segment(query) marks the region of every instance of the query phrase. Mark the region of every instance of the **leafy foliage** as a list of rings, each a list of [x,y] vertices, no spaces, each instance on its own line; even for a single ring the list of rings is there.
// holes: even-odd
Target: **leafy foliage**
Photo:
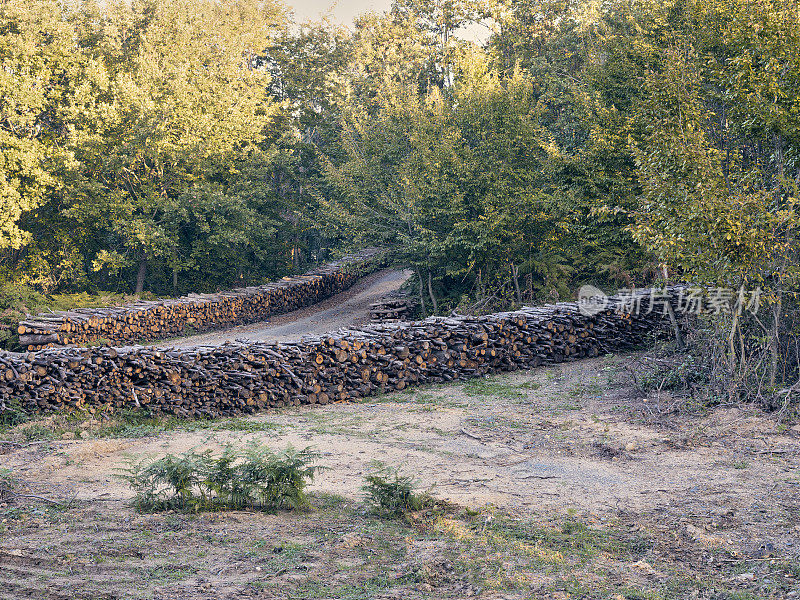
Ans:
[[[715,385],[732,398],[755,397],[772,404],[783,387],[800,377],[794,336],[797,332],[800,273],[796,240],[800,223],[797,212],[800,166],[796,160],[798,149],[798,108],[789,98],[800,77],[797,49],[800,39],[796,3],[730,1],[677,3],[665,8],[647,5],[652,23],[638,34],[640,56],[650,67],[642,72],[642,97],[630,115],[641,133],[632,145],[642,194],[632,230],[635,238],[683,278],[735,290],[760,290],[760,304],[747,313],[733,296],[723,312],[710,319],[708,345],[714,348]],[[665,45],[663,36],[677,41]]]
[[[365,476],[365,484],[362,489],[366,495],[366,501],[377,511],[389,515],[398,515],[411,511],[419,510],[431,504],[433,498],[427,493],[415,493],[416,482],[411,476],[401,475],[399,469],[389,467],[376,461],[374,472]]]
[[[441,33],[448,18],[427,11],[414,2],[398,2],[390,15],[357,31],[347,85],[352,94],[343,100],[340,141],[343,152],[330,157],[326,172],[335,193],[326,197],[323,207],[326,219],[336,233],[362,242],[366,239],[398,246],[399,261],[415,268],[423,308],[436,313],[476,301],[484,308],[568,296],[579,281],[634,283],[645,279],[646,253],[636,246],[628,232],[636,191],[624,120],[587,89],[595,34],[571,5],[556,3],[479,3],[480,11],[466,5],[452,6],[455,21],[490,14],[499,26],[485,50],[451,38],[445,51],[434,40],[413,47],[446,72],[427,69],[421,59],[415,72],[426,79],[402,75],[374,57],[376,45],[383,49],[382,56],[399,55],[397,39],[373,29],[377,22],[404,31],[404,40],[424,40],[429,30]]]
[[[480,312],[527,302],[568,298],[583,282],[608,287],[645,285],[662,280],[694,281],[700,285],[764,290],[763,301],[753,316],[729,309],[707,321],[715,385],[732,397],[755,395],[768,402],[797,392],[800,262],[797,251],[800,174],[800,112],[795,93],[800,83],[800,32],[797,1],[765,0],[596,0],[394,0],[390,11],[358,17],[352,31],[318,22],[296,26],[278,0],[145,0],[66,4],[57,0],[15,0],[0,8],[0,279],[31,286],[38,294],[111,290],[170,294],[232,287],[300,269],[307,260],[327,258],[330,248],[379,243],[395,247],[398,264],[412,267],[423,313]],[[458,37],[458,27],[481,22],[493,31],[483,46]]]
[[[714,385],[727,395],[774,401],[776,395],[796,395],[798,304],[800,283],[797,202],[800,179],[798,111],[793,92],[799,80],[797,3],[736,0],[549,2],[483,3],[497,26],[485,49],[457,43],[440,53],[435,42],[418,46],[448,72],[440,78],[429,73],[424,81],[399,75],[374,58],[376,44],[389,56],[396,46],[383,30],[363,29],[354,41],[374,54],[353,54],[350,83],[354,92],[343,104],[340,142],[344,152],[330,158],[326,176],[336,193],[325,199],[326,216],[338,233],[356,240],[375,240],[400,247],[400,261],[414,267],[423,310],[442,313],[450,309],[484,310],[535,299],[558,299],[570,294],[580,283],[637,285],[672,279],[731,289],[762,290],[759,309],[745,316],[733,297],[722,313],[707,319]],[[381,23],[424,36],[433,20],[416,3],[399,2]],[[371,78],[373,93],[362,93]]]
[[[5,152],[0,161],[0,261],[5,267],[4,278],[22,280],[45,293],[68,290],[109,289],[171,293],[209,290],[263,279],[301,266],[295,216],[285,209],[296,209],[273,179],[289,165],[300,141],[285,103],[271,94],[272,70],[264,64],[271,48],[290,38],[286,10],[277,2],[218,0],[151,0],[63,5],[59,0],[20,0],[0,6],[0,138]],[[284,73],[282,83],[284,90],[295,88],[292,78]]]
[[[137,493],[133,504],[142,511],[178,510],[190,511],[256,508],[262,510],[273,510],[287,508],[297,509],[307,506],[306,486],[322,468],[313,464],[320,454],[308,448],[298,451],[290,447],[278,454],[254,442],[242,451],[228,445],[220,456],[214,457],[210,451],[199,453],[192,451],[177,456],[169,454],[159,459],[134,462],[119,475]]]

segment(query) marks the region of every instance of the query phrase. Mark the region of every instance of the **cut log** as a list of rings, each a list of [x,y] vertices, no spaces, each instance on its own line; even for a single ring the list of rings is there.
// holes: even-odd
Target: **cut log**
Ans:
[[[39,350],[52,345],[85,345],[101,341],[116,345],[181,336],[190,327],[197,331],[205,331],[261,321],[271,316],[288,312],[317,303],[350,287],[360,278],[383,265],[384,253],[379,249],[371,248],[326,264],[304,274],[259,286],[240,288],[214,294],[190,294],[181,298],[156,301],[141,301],[119,307],[99,308],[79,308],[68,311],[40,314],[20,322],[17,327],[21,345],[31,350]]]
[[[362,398],[372,394],[402,390],[411,385],[463,380],[497,372],[528,368],[623,349],[641,342],[647,333],[670,322],[660,311],[633,313],[624,311],[630,300],[612,297],[603,312],[585,316],[573,302],[482,316],[432,317],[422,321],[393,324],[374,324],[289,344],[236,342],[217,347],[202,346],[184,349],[166,349],[138,346],[127,347],[59,348],[27,353],[0,353],[0,411],[9,410],[16,400],[30,412],[85,410],[92,412],[144,408],[153,412],[183,416],[224,416],[304,403],[325,404]],[[641,291],[642,297],[649,297],[649,291]]]

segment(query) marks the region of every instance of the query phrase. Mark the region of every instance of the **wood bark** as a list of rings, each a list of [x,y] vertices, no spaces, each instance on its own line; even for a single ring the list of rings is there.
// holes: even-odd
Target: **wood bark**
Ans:
[[[434,294],[432,286],[432,276],[430,271],[428,271],[427,278],[427,286],[429,295],[431,299],[432,307],[434,314],[438,313],[438,303]]]
[[[139,260],[136,283],[135,286],[134,294],[139,295],[143,292],[146,278],[147,268],[147,260],[146,256],[143,252]]]
[[[420,303],[423,315],[428,315],[424,298],[425,294],[423,280],[420,270],[417,270],[417,274],[419,281],[419,291]]]
[[[517,300],[518,304],[522,304],[522,294],[519,283],[519,270],[516,264],[515,265],[512,261],[511,265],[512,277],[515,288]]]
[[[418,304],[413,298],[404,296],[398,297],[386,297],[370,305],[370,320],[374,323],[381,323],[405,321],[410,317]]]
[[[250,413],[272,407],[342,402],[422,384],[464,380],[489,374],[590,357],[639,343],[648,332],[670,321],[657,311],[629,313],[626,307],[637,305],[612,296],[603,313],[585,316],[573,302],[482,316],[431,317],[422,321],[364,326],[290,344],[264,343],[241,343],[180,349],[135,346],[123,347],[63,348],[24,353],[0,353],[0,412],[7,410],[17,401],[28,411],[116,411],[130,408],[194,418]],[[639,292],[646,301],[650,291]]]
[[[371,248],[326,264],[304,274],[259,286],[240,288],[214,294],[190,294],[182,298],[154,301],[142,301],[119,307],[78,309],[37,315],[20,322],[17,327],[21,345],[31,352],[58,345],[84,345],[103,340],[115,345],[179,336],[189,328],[199,331],[223,328],[238,324],[251,323],[313,304],[348,288],[361,277],[383,264],[383,254],[377,249]]]

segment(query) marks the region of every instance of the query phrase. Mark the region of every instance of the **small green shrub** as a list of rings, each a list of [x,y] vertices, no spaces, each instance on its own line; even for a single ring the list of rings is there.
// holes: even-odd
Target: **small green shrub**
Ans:
[[[14,479],[12,471],[6,468],[0,468],[0,502],[5,502],[9,498],[12,493],[12,489],[14,486]]]
[[[417,482],[414,478],[400,474],[399,469],[389,467],[376,461],[374,473],[365,476],[365,484],[362,488],[366,495],[366,501],[377,512],[392,515],[399,515],[411,511],[419,510],[432,504],[433,500],[428,492],[416,493]]]
[[[153,415],[146,409],[124,409],[115,413],[109,423],[97,428],[94,435],[105,438],[139,438],[155,436],[164,431],[175,427],[176,420]]]
[[[186,429],[191,430],[230,431],[252,433],[264,431],[274,431],[282,429],[279,425],[269,422],[239,418],[218,418],[207,420],[201,419],[194,421],[181,423],[181,426]]]
[[[59,434],[54,428],[35,422],[34,422],[21,428],[21,433],[26,441],[40,441],[53,440],[57,438]]]
[[[0,412],[0,431],[12,428],[27,421],[31,418],[30,414],[22,408],[19,400],[10,400]]]
[[[16,484],[13,473],[10,469],[0,467],[0,535],[8,528],[4,525],[7,521],[17,519],[21,512],[18,507],[14,506],[12,501],[15,495],[14,488]]]
[[[199,453],[192,451],[177,456],[169,454],[160,459],[135,462],[117,476],[127,481],[136,494],[134,505],[141,511],[180,510],[196,511],[254,508],[264,510],[273,510],[285,508],[301,508],[308,505],[305,488],[322,468],[313,464],[320,454],[308,448],[297,452],[291,446],[279,454],[254,442],[242,451],[228,445],[220,456],[214,457],[210,451]]]

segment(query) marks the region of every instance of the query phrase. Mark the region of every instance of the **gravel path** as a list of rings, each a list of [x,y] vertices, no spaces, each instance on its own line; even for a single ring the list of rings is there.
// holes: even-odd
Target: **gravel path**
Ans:
[[[165,347],[182,348],[203,345],[220,345],[240,339],[246,339],[252,341],[270,341],[285,342],[298,341],[305,335],[319,335],[359,324],[369,320],[369,306],[383,296],[398,289],[410,276],[412,272],[386,269],[367,276],[349,289],[318,304],[293,312],[275,316],[264,322],[239,326],[224,330],[205,333],[159,343]]]

